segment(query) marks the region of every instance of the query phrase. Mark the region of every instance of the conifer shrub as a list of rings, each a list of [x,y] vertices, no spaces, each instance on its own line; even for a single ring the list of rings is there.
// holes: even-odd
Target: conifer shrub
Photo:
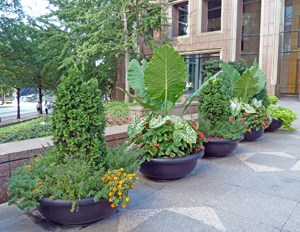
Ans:
[[[67,156],[73,155],[78,156],[84,154],[89,159],[99,162],[104,161],[107,153],[106,143],[104,135],[105,125],[105,114],[101,99],[102,94],[98,87],[97,79],[92,79],[87,82],[83,82],[80,72],[72,69],[69,72],[67,77],[62,77],[62,81],[57,90],[56,99],[56,104],[53,112],[52,121],[53,127],[54,143],[57,149],[62,155]]]

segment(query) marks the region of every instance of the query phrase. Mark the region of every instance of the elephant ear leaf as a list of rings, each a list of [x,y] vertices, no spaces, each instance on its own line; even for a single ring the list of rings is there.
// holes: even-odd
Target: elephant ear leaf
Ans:
[[[182,94],[186,86],[186,82],[188,78],[187,70],[185,61],[175,49],[168,45],[163,45],[154,55],[147,66],[144,75],[144,83],[146,91],[150,98],[154,101],[167,101],[176,102],[178,95]]]
[[[254,75],[256,71],[254,67],[253,69],[254,65],[251,69],[247,69],[242,75],[236,83],[234,87],[235,95],[240,98],[246,103],[248,103],[249,98],[255,95],[257,92],[259,88],[259,79],[256,75],[255,77]]]
[[[134,114],[130,123],[128,126],[127,131],[128,136],[131,138],[135,136],[141,132],[144,129],[145,125],[144,125],[147,120],[147,117],[143,117],[139,118],[134,112]]]
[[[142,60],[142,65],[135,59],[134,59],[129,63],[128,70],[128,82],[131,88],[135,91],[138,96],[144,98],[142,99],[147,100],[148,97],[146,91],[145,92],[144,79],[144,73],[148,63],[147,62],[146,60]]]
[[[255,70],[254,77],[258,77],[259,81],[259,87],[257,91],[258,94],[265,86],[266,84],[266,77],[262,70],[259,67],[260,66],[254,66],[252,67],[257,67]]]
[[[233,85],[234,86],[236,82],[237,82],[241,75],[239,73],[235,68],[230,65],[225,63],[221,63],[220,66],[224,73],[226,74]]]

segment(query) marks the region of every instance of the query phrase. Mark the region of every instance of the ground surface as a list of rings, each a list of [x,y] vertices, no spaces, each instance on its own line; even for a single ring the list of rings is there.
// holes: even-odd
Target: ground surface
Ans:
[[[49,222],[45,219],[35,210],[25,213],[12,206],[8,207],[6,203],[0,206],[0,231],[20,231],[24,232],[45,231],[99,231],[103,232],[124,231],[150,232],[163,231],[169,232],[220,231],[255,231],[259,232],[284,231],[300,231],[300,129],[293,132],[280,129],[276,132],[266,133],[258,140],[254,142],[241,142],[236,152],[224,158],[206,159],[200,159],[194,171],[188,176],[180,180],[157,182],[148,179],[139,173],[140,181],[135,184],[135,188],[129,193],[130,200],[127,209],[119,208],[115,213],[104,219],[89,225],[68,227]],[[281,101],[278,105],[290,108],[300,116],[300,101]],[[294,126],[300,128],[300,120],[296,120]]]

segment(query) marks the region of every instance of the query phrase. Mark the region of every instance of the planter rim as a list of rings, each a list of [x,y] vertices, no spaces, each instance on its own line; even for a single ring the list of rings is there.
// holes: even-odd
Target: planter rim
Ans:
[[[195,159],[199,159],[195,157],[202,156],[203,156],[204,152],[205,149],[200,149],[200,151],[198,152],[187,156],[174,158],[151,158],[150,162],[153,161],[159,163],[179,163],[192,160]],[[144,160],[148,162],[150,161]]]
[[[45,205],[55,205],[57,204],[61,206],[71,206],[75,200],[63,200],[62,198],[58,198],[51,200],[50,201],[50,197],[42,197],[44,198],[38,199],[39,204],[41,202]],[[79,205],[82,205],[80,206],[91,204],[89,203],[94,202],[94,196],[91,196],[91,197],[79,199],[75,199],[77,200]],[[104,200],[108,200],[105,198],[100,198],[99,201]]]
[[[209,139],[209,143],[208,141],[209,144],[210,142],[213,143],[228,143],[233,142],[240,141],[244,139],[244,135],[242,134],[240,138],[236,140],[228,139]]]

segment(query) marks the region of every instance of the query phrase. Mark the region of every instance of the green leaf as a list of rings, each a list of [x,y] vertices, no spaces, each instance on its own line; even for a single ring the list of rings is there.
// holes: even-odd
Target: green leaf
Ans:
[[[142,60],[142,65],[135,59],[134,59],[129,63],[128,70],[128,82],[131,88],[136,92],[138,96],[142,97],[144,101],[147,101],[148,96],[145,90],[144,81],[144,73],[148,63],[147,62],[146,60]]]
[[[182,104],[181,105],[180,107],[184,106],[187,102],[189,102],[187,106],[191,103],[195,96],[199,95],[200,91],[201,93],[202,88],[206,86],[209,82],[211,80],[216,79],[219,74],[223,72],[224,71],[220,71],[218,72],[214,75],[211,77],[199,87],[200,88],[193,93],[187,97],[186,101]],[[184,109],[183,113],[185,111]]]
[[[258,93],[265,87],[266,83],[266,77],[262,70],[260,69],[258,65],[257,66],[253,66],[250,68],[254,67],[253,69],[255,70],[254,77],[258,77],[259,81],[259,87],[256,93],[256,94]]]
[[[160,109],[157,107],[153,105],[148,103],[143,103],[145,102],[141,101],[139,97],[136,97],[132,95],[132,94],[125,90],[119,87],[117,87],[118,89],[122,91],[130,97],[136,100],[145,110],[146,112],[146,109],[149,109],[156,114],[160,113]]]
[[[149,127],[152,128],[157,128],[161,126],[162,124],[163,126],[168,119],[170,117],[168,116],[164,118],[160,117],[162,116],[160,115],[159,114],[157,120],[156,118],[152,118],[149,124]]]
[[[144,75],[144,83],[146,91],[151,99],[154,101],[170,101],[175,103],[179,95],[182,95],[183,91],[185,88],[188,77],[186,66],[184,60],[176,50],[168,45],[163,45],[154,55],[147,66]],[[166,103],[164,109],[166,116]]]
[[[253,96],[257,93],[259,86],[259,78],[254,76],[255,70],[256,72],[255,67],[252,67],[252,68],[245,71],[240,78],[236,83],[234,87],[235,95],[240,98],[246,103],[248,103],[249,98]]]
[[[128,126],[127,131],[128,136],[132,138],[138,134],[144,129],[145,125],[144,125],[147,119],[147,117],[143,117],[139,118],[136,114],[135,112],[130,123]]]
[[[183,140],[189,143],[196,143],[197,137],[197,135],[194,129],[192,129],[190,125],[185,121],[184,123],[184,127],[182,129],[176,130],[175,130],[173,134],[174,142],[181,142],[179,141]]]
[[[231,100],[230,103],[231,114],[235,117],[239,115],[241,111],[243,103],[244,102],[241,102],[237,100]]]
[[[229,77],[229,79],[233,85],[234,86],[236,82],[237,82],[241,75],[239,73],[235,68],[230,65],[225,63],[221,63],[220,66],[225,74]]]

